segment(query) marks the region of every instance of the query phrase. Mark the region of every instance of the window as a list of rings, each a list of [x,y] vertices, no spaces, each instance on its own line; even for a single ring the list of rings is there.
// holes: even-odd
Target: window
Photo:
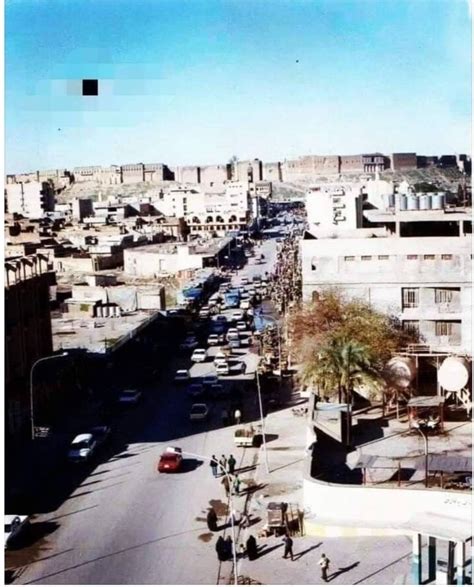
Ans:
[[[453,291],[448,289],[435,289],[435,303],[438,304],[450,303],[452,301],[453,295]]]
[[[407,255],[407,260],[416,260],[418,259],[418,255]]]
[[[363,261],[368,261],[372,260],[372,256],[362,256],[361,259]]]
[[[453,323],[451,322],[444,321],[440,321],[435,323],[435,332],[436,336],[450,336],[452,335],[452,331]]]
[[[418,307],[419,303],[419,288],[402,288],[403,300],[402,304],[403,308],[414,308]]]
[[[387,255],[379,255],[378,258],[378,260],[389,260],[389,256]]]
[[[424,255],[423,258],[425,260],[435,260],[435,255],[427,254],[428,255]]]
[[[419,321],[411,320],[409,321],[403,321],[402,325],[404,330],[408,332],[419,334]]]
[[[344,261],[354,261],[355,259],[355,257],[353,256],[345,256],[344,259]]]
[[[441,254],[441,259],[444,260],[452,260],[453,258],[454,257],[450,254],[443,254],[442,256]]]

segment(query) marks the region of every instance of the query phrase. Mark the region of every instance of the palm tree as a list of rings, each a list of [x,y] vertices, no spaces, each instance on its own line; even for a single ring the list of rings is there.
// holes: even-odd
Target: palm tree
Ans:
[[[355,387],[363,386],[373,391],[378,391],[381,379],[377,372],[373,367],[370,353],[367,347],[355,341],[339,337],[333,337],[329,342],[313,354],[312,360],[306,361],[303,370],[303,378],[306,382],[317,383],[319,389],[325,392],[330,392],[338,389],[338,400],[340,404],[343,396],[347,405],[347,442],[349,445],[350,423],[351,419],[350,410],[352,403],[352,395]]]

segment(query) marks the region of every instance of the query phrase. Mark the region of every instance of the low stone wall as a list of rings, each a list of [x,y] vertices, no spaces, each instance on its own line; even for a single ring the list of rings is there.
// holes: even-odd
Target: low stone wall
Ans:
[[[316,520],[318,516],[344,524],[363,525],[367,527],[374,525],[379,527],[385,524],[389,527],[397,526],[403,523],[416,514],[430,512],[462,519],[470,519],[472,515],[472,494],[468,492],[445,491],[433,489],[384,488],[369,486],[347,485],[323,482],[310,477],[311,457],[307,457],[307,463],[305,464],[303,486],[305,511]]]

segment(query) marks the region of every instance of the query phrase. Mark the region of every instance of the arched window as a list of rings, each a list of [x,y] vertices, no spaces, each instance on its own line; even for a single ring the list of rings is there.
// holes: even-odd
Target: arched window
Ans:
[[[213,222],[213,218],[212,216],[208,216],[206,219],[206,223],[211,223]]]

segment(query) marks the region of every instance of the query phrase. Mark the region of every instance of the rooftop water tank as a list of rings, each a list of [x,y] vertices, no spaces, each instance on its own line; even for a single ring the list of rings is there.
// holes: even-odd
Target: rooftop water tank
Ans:
[[[432,209],[444,209],[445,205],[445,194],[441,193],[436,193],[432,195]]]
[[[408,388],[410,384],[413,380],[416,374],[416,365],[414,359],[407,357],[396,356],[389,361],[388,362],[385,367],[385,378],[389,384],[402,389]]]
[[[403,195],[400,195],[399,200],[399,209],[403,211],[407,210],[407,196]]]
[[[462,389],[468,384],[470,373],[470,366],[468,361],[461,357],[447,357],[441,365],[438,371],[438,382],[445,390],[454,392]]]
[[[420,210],[427,210],[431,209],[431,196],[426,194],[425,195],[421,195],[419,198],[419,206]]]
[[[418,210],[419,208],[419,200],[418,196],[414,195],[408,195],[407,200],[407,209],[410,210]]]

